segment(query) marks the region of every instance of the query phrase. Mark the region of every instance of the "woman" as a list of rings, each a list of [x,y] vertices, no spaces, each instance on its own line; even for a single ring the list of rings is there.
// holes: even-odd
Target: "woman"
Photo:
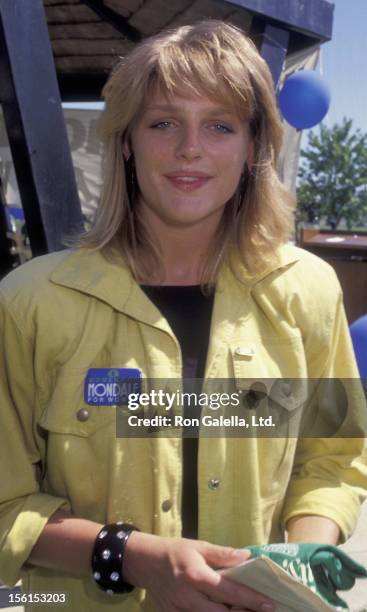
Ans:
[[[156,378],[168,389],[184,383],[182,389],[209,390],[211,382],[221,379],[227,390],[255,394],[251,381],[258,381],[284,414],[293,413],[306,401],[304,385],[267,387],[269,379],[358,378],[342,305],[339,284],[328,264],[286,243],[292,223],[292,200],[278,180],[275,169],[281,140],[281,129],[269,70],[248,38],[237,28],[214,20],[160,34],[141,43],[114,70],[104,90],[106,105],[99,127],[106,143],[105,183],[94,228],[70,250],[37,258],[11,273],[1,284],[2,323],[6,352],[2,357],[1,404],[3,408],[0,578],[10,586],[22,577],[24,592],[65,594],[69,609],[95,611],[104,609],[215,612],[232,608],[242,610],[273,610],[270,599],[226,578],[214,569],[231,567],[250,556],[237,548],[284,539],[286,529],[290,541],[342,542],[354,530],[366,481],[362,439],[355,436],[362,401],[358,396],[333,439],[245,436],[206,436],[201,425],[186,438],[166,433],[153,437],[115,436],[117,404],[125,404],[111,381],[132,377],[141,385]],[[177,413],[200,416],[200,406],[175,408]],[[131,409],[122,407],[124,427]],[[210,407],[203,406],[202,415],[210,415]]]

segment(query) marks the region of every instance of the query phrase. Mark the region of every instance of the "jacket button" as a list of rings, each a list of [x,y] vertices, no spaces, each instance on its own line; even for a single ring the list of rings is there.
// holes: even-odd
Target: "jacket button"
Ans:
[[[208,482],[208,487],[212,490],[217,490],[220,484],[220,480],[218,479],[210,479]]]
[[[77,413],[77,419],[82,422],[87,421],[89,418],[89,411],[86,409],[79,409]]]
[[[172,507],[172,503],[171,500],[168,499],[163,501],[161,507],[164,512],[168,512]]]
[[[282,386],[282,390],[285,396],[289,397],[291,395],[292,391],[291,384],[289,383],[284,383]]]

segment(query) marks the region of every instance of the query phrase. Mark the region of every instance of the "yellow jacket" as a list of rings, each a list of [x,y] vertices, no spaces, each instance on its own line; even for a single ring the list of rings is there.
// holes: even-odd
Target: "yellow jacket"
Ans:
[[[151,609],[143,590],[136,589],[130,596],[107,596],[89,581],[25,563],[49,516],[61,507],[80,517],[104,523],[130,520],[143,531],[166,536],[181,536],[182,439],[178,437],[146,438],[115,438],[115,406],[85,405],[83,387],[88,368],[139,367],[144,379],[181,380],[181,354],[179,344],[166,320],[148,299],[124,264],[109,263],[100,252],[63,251],[34,259],[12,272],[0,284],[0,315],[3,349],[0,355],[1,454],[0,489],[0,580],[11,586],[22,577],[24,591],[67,593],[68,609],[95,612],[116,606],[127,612]],[[291,437],[200,437],[198,463],[199,519],[199,539],[236,547],[282,540],[285,522],[296,514],[319,514],[331,518],[340,526],[344,539],[353,532],[367,485],[367,471],[363,437],[348,437],[363,429],[364,398],[358,387],[348,402],[347,414],[337,438],[297,438]],[[332,269],[325,262],[300,249],[288,245],[280,249],[277,261],[263,274],[251,277],[239,266],[240,281],[223,265],[216,289],[204,385],[218,378],[232,380],[236,388],[248,388],[248,379],[358,378],[338,282]],[[290,394],[286,387],[278,389],[278,404],[291,414],[305,399],[304,384]],[[81,409],[88,410],[85,420],[79,419]]]

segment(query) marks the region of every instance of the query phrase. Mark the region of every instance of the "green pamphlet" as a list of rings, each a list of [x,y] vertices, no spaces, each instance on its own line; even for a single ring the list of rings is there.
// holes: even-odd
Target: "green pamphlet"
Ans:
[[[337,610],[344,611],[348,609],[347,604],[338,596],[337,591],[348,590],[354,586],[356,578],[367,578],[367,570],[356,562],[343,551],[335,546],[321,544],[297,543],[275,544],[247,547],[251,552],[252,556],[249,560],[234,567],[221,571],[222,574],[247,586],[267,596],[277,604],[277,612],[298,612],[303,609],[312,612],[328,612]]]

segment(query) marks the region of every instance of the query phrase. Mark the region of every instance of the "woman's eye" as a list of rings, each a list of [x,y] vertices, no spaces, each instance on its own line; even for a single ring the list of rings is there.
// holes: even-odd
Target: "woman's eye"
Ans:
[[[227,126],[220,123],[217,123],[210,126],[211,130],[213,128],[215,132],[224,133],[233,133],[233,130]],[[173,125],[173,123],[169,121],[162,121],[152,124],[150,129],[165,129]]]
[[[216,129],[214,130],[220,132],[225,133],[233,133],[233,130],[230,128],[222,124],[218,123],[213,126]]]
[[[172,122],[166,121],[163,121],[156,123],[149,127],[154,128],[161,129],[173,124],[170,123]]]

